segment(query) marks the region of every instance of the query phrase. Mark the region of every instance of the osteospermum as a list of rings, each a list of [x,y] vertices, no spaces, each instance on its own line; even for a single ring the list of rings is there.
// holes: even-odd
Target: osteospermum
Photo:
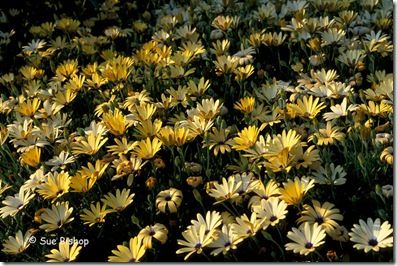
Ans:
[[[340,214],[339,209],[334,208],[334,204],[327,202],[321,204],[316,200],[312,200],[313,207],[309,205],[305,204],[303,207],[304,210],[301,212],[302,216],[298,219],[298,223],[307,222],[310,224],[317,223],[323,227],[327,233],[337,227],[338,225],[337,221],[342,221],[344,217]]]
[[[315,180],[304,177],[301,178],[295,177],[295,179],[293,180],[288,179],[288,181],[284,183],[283,182],[283,186],[280,190],[281,195],[281,199],[282,199],[290,205],[295,205],[299,204],[302,200],[304,196],[308,191],[309,190],[314,187],[314,181]]]
[[[302,255],[306,255],[306,256],[315,250],[315,248],[321,245],[325,242],[324,240],[326,236],[325,230],[320,226],[316,223],[312,224],[312,225],[306,222],[299,226],[299,228],[292,228],[292,231],[288,231],[287,237],[293,241],[285,245],[286,250],[291,250],[295,253],[298,253]]]
[[[257,213],[258,218],[266,220],[265,221],[265,223],[269,224],[272,226],[274,226],[279,223],[280,220],[285,219],[287,212],[287,203],[277,197],[272,197],[266,200],[262,199],[260,204],[259,205],[255,205],[252,207],[253,211]]]
[[[121,192],[118,188],[116,191],[116,195],[112,194],[114,193],[109,193],[106,195],[104,197],[101,201],[112,209],[112,211],[119,212],[123,211],[125,208],[133,202],[133,198],[135,195],[134,193],[130,194],[130,189],[123,189]]]
[[[245,128],[240,132],[239,131],[238,136],[233,139],[235,144],[233,145],[233,149],[238,150],[245,150],[254,146],[257,140],[260,130],[261,129],[254,126],[250,126]]]
[[[109,256],[108,261],[111,262],[139,262],[139,261],[144,255],[146,251],[146,249],[142,242],[142,237],[140,236],[134,236],[136,237],[131,238],[127,247],[123,245],[117,245],[117,250],[112,250],[112,254],[114,254],[113,256]]]
[[[156,206],[159,210],[159,211],[164,213],[168,211],[171,213],[176,213],[178,209],[182,202],[183,196],[182,191],[179,190],[174,188],[170,188],[159,193],[156,198]]]
[[[168,237],[168,230],[163,224],[157,223],[156,224],[144,227],[139,233],[138,236],[142,237],[145,248],[150,249],[152,248],[152,240],[153,238],[157,240],[162,244],[166,244]]]
[[[351,242],[356,243],[352,246],[359,250],[364,250],[365,254],[371,251],[379,252],[381,248],[393,247],[393,230],[390,225],[388,221],[386,221],[381,224],[381,220],[378,218],[373,221],[372,218],[368,218],[366,222],[360,218],[359,224],[354,224],[349,234]]]
[[[217,182],[213,183],[214,188],[211,188],[208,192],[209,195],[217,200],[216,204],[228,200],[233,200],[237,199],[240,195],[239,195],[238,191],[242,183],[242,181],[235,182],[235,178],[234,176],[230,176],[226,181],[226,178],[222,178],[222,185]]]
[[[176,254],[188,253],[184,258],[186,261],[191,255],[195,253],[200,254],[203,252],[203,248],[207,246],[213,242],[213,231],[206,232],[206,227],[203,223],[198,229],[195,227],[191,227],[183,232],[181,233],[185,240],[178,239],[178,245],[184,246],[176,251]]]
[[[83,209],[83,213],[80,216],[81,220],[85,223],[83,224],[88,224],[90,227],[98,223],[104,223],[105,221],[105,217],[107,214],[112,212],[111,210],[107,209],[107,205],[105,203],[101,206],[100,202],[97,202],[96,205],[92,204],[90,205],[90,209]]]
[[[20,229],[16,234],[15,237],[9,235],[8,240],[7,240],[3,243],[3,247],[2,251],[7,254],[17,255],[23,252],[28,248],[30,244],[29,240],[31,236],[31,234],[28,230],[24,235]]]
[[[0,212],[1,218],[4,218],[8,216],[14,216],[28,204],[35,196],[35,194],[32,194],[31,191],[27,190],[20,189],[18,193],[13,196],[8,196],[1,202],[4,206],[0,208]]]
[[[73,221],[75,217],[71,217],[73,211],[73,207],[69,207],[69,202],[63,202],[59,203],[59,201],[56,205],[52,205],[50,210],[49,208],[48,208],[43,211],[41,215],[41,221],[46,222],[41,225],[40,224],[40,229],[42,229],[46,231],[46,232],[50,232],[56,230],[60,228],[64,225]]]
[[[79,246],[77,241],[72,241],[69,238],[66,238],[66,240],[60,241],[58,247],[58,249],[52,249],[49,254],[48,254],[44,256],[48,258],[47,262],[70,262],[76,260],[76,259],[80,252],[82,248],[83,247]],[[72,242],[74,243],[71,245]]]

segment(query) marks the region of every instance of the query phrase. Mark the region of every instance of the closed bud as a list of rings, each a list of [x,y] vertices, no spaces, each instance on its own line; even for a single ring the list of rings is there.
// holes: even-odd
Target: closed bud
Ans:
[[[148,178],[145,183],[146,187],[150,190],[154,188],[155,187],[157,183],[157,179],[154,177],[152,176]]]
[[[192,187],[195,188],[201,184],[202,184],[202,176],[191,176],[186,179],[187,184]]]

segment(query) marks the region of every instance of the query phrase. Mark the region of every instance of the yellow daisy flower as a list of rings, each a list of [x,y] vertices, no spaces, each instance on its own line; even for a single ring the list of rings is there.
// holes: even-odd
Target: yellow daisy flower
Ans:
[[[166,213],[168,211],[171,213],[176,213],[178,209],[182,202],[183,196],[182,192],[180,190],[173,188],[171,188],[166,190],[159,192],[156,198],[156,206],[160,212]]]
[[[131,238],[129,242],[129,246],[127,247],[123,245],[117,245],[117,250],[112,250],[112,254],[115,256],[109,256],[108,259],[109,262],[139,262],[139,261],[144,255],[146,251],[146,249],[142,242],[142,237],[138,236],[134,236],[136,237]]]
[[[76,260],[76,259],[80,252],[82,248],[82,247],[78,245],[77,241],[75,241],[72,246],[71,243],[72,241],[68,238],[67,237],[65,241],[61,241],[59,242],[58,249],[52,249],[49,254],[48,254],[44,256],[48,258],[47,262],[70,262]]]
[[[325,239],[326,235],[325,230],[321,226],[316,223],[312,224],[306,222],[302,224],[297,228],[293,227],[292,230],[288,232],[287,237],[293,241],[289,243],[285,244],[286,250],[291,250],[295,253],[298,253],[306,256],[315,250],[315,248],[325,243],[324,239]]]
[[[139,236],[143,239],[143,244],[146,249],[151,249],[152,247],[152,238],[154,238],[158,240],[161,244],[165,244],[168,238],[168,230],[163,224],[157,223],[152,226],[147,226],[140,231],[138,235]]]
[[[379,250],[384,248],[393,247],[393,230],[390,225],[388,221],[386,221],[381,224],[381,220],[378,218],[373,221],[372,218],[368,218],[366,223],[364,220],[360,219],[358,224],[354,224],[349,234],[351,242],[356,243],[352,246],[359,250],[364,250],[365,254],[371,251],[379,252]]]
[[[288,179],[286,183],[285,181],[282,188],[280,188],[281,198],[282,199],[289,205],[298,205],[302,200],[307,191],[314,187],[314,180],[306,177],[303,177],[300,179],[296,176],[294,180]]]
[[[24,235],[20,229],[16,234],[15,237],[9,235],[8,240],[7,240],[3,243],[3,247],[2,251],[7,254],[17,255],[23,252],[28,248],[30,244],[29,240],[31,236],[31,234],[28,230]]]
[[[71,217],[71,215],[73,211],[73,207],[69,207],[69,202],[59,202],[55,204],[57,205],[52,205],[50,210],[48,207],[41,215],[41,220],[46,223],[40,225],[40,229],[44,229],[46,232],[50,232],[56,230],[60,228],[64,225],[73,221],[75,217]]]
[[[100,200],[112,209],[112,211],[116,212],[120,212],[122,211],[129,205],[133,202],[133,198],[135,195],[134,193],[130,194],[130,189],[123,189],[121,192],[118,188],[116,191],[116,195],[113,194],[109,192],[108,194],[103,197],[105,198]]]

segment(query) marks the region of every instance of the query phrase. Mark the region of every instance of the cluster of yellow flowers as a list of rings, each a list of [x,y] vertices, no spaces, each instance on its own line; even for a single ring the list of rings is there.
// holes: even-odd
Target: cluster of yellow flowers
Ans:
[[[76,0],[76,6],[94,5],[95,15],[76,18],[64,15],[31,27],[19,48],[13,40],[13,32],[0,34],[0,47],[15,45],[22,61],[0,74],[0,215],[2,230],[0,236],[6,261],[40,261],[59,262],[90,259],[92,249],[68,240],[59,242],[57,248],[34,244],[31,237],[87,237],[105,247],[99,258],[114,262],[196,259],[273,261],[356,261],[369,252],[375,254],[364,259],[379,261],[392,261],[393,230],[389,222],[393,216],[393,133],[392,14],[393,6],[391,0],[279,0],[275,1],[199,0],[150,3],[145,7],[137,1],[132,3],[115,0],[105,0],[100,3]],[[20,11],[11,9],[6,12],[1,11],[3,20],[18,15]],[[46,4],[55,10],[63,6],[55,2]],[[127,16],[135,12],[133,21]]]

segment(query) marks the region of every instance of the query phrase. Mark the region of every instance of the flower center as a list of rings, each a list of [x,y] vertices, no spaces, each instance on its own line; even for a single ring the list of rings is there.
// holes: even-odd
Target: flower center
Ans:
[[[165,198],[166,201],[170,201],[171,200],[171,196],[169,195],[168,194]]]
[[[318,217],[314,220],[319,224],[325,223],[324,222],[324,221],[323,217]]]
[[[273,215],[274,216],[271,216],[269,220],[271,221],[269,222],[273,222],[277,220],[277,217]]]
[[[149,234],[151,236],[155,235],[155,231],[152,229],[150,229]]]
[[[313,246],[314,245],[310,242],[308,242],[305,244],[305,248],[307,249],[311,249]]]
[[[230,241],[227,241],[224,245],[224,247],[227,247],[231,245]]]
[[[370,239],[368,242],[369,245],[372,246],[376,246],[378,243],[379,242],[375,239]]]
[[[195,249],[200,249],[202,247],[202,243],[198,242],[200,243],[198,243],[195,245]]]

